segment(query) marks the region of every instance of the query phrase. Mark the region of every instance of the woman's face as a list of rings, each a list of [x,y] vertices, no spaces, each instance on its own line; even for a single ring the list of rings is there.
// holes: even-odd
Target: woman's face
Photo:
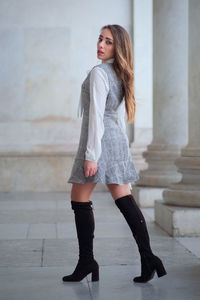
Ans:
[[[109,59],[114,57],[114,39],[112,34],[110,30],[109,29],[106,29],[102,30],[99,36],[97,44],[97,55],[98,59],[101,59],[103,63],[104,62]]]

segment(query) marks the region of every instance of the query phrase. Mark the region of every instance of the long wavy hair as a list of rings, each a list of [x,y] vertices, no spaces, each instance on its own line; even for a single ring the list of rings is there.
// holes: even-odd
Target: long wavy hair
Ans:
[[[122,26],[113,24],[115,25],[106,25],[101,28],[101,31],[105,29],[109,29],[113,35],[115,48],[114,53],[114,60],[113,65],[114,69],[118,76],[122,81],[125,97],[125,104],[127,115],[127,122],[130,123],[134,121],[136,108],[136,104],[134,94],[134,85],[133,62],[133,52],[132,43],[128,33]]]

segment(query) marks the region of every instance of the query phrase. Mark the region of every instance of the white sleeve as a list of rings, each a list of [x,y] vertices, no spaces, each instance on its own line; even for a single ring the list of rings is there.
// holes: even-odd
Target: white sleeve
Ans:
[[[106,73],[102,68],[96,67],[91,70],[90,79],[90,99],[89,116],[88,135],[87,146],[85,154],[85,160],[97,162],[101,154],[101,141],[104,131],[104,126],[103,119],[105,108],[108,93],[109,89],[108,78]]]

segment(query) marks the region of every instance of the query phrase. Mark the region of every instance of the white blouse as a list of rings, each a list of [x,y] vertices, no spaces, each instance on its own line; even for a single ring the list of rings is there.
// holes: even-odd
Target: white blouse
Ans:
[[[101,154],[101,139],[103,135],[104,131],[104,125],[103,120],[105,108],[107,97],[109,90],[109,85],[108,78],[106,73],[103,69],[99,67],[95,67],[95,68],[91,70],[90,79],[90,100],[89,115],[88,138],[86,151],[85,155],[85,159],[89,161],[97,162]],[[124,131],[126,130],[124,119],[125,113],[125,103],[124,99],[120,104],[115,112],[119,113],[119,118],[121,118]],[[78,109],[78,116],[80,115],[81,103],[81,97],[80,97]],[[104,62],[113,63],[114,57]]]

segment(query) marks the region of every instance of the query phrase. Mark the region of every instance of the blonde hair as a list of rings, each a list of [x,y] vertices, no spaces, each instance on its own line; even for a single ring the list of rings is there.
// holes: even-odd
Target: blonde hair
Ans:
[[[134,85],[133,62],[133,54],[132,43],[128,33],[122,26],[118,25],[106,25],[101,28],[101,31],[105,29],[109,29],[113,35],[115,48],[114,53],[114,59],[113,66],[115,71],[119,77],[122,81],[123,86],[125,95],[125,105],[128,118],[127,117],[127,122],[130,123],[134,121],[136,106],[134,94]]]

